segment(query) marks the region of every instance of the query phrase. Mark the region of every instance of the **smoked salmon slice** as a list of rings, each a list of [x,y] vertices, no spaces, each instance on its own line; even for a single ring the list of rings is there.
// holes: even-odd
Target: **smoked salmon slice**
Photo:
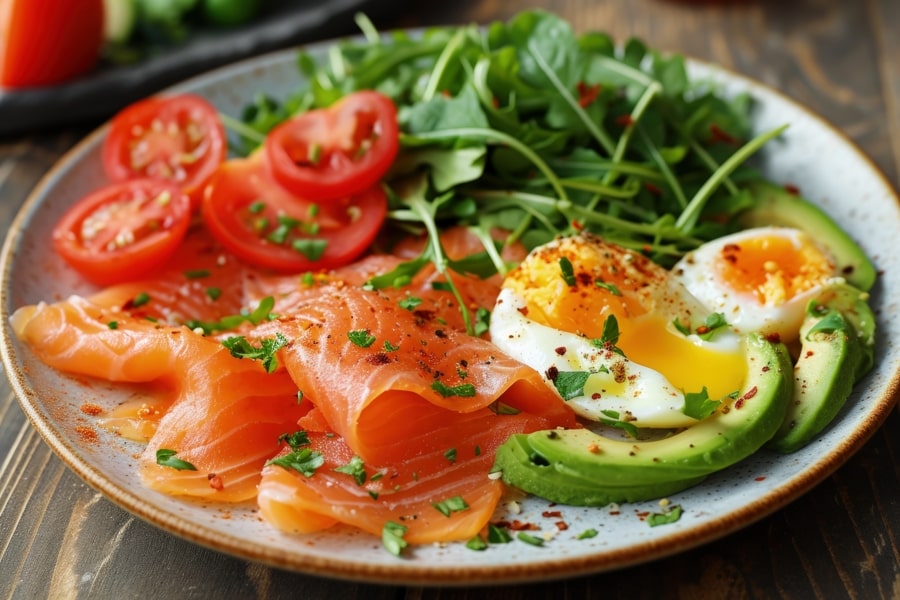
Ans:
[[[116,314],[76,296],[56,304],[42,304],[17,310],[11,321],[18,338],[29,344],[45,364],[69,372],[120,382],[142,382],[155,384],[147,391],[146,403],[154,403],[164,413],[142,454],[139,467],[142,480],[148,487],[171,494],[207,497],[232,502],[254,498],[264,462],[280,450],[279,435],[294,428],[297,421],[310,407],[298,404],[297,387],[284,371],[268,374],[257,361],[237,359],[219,342],[196,334],[186,328],[161,326],[150,321]],[[162,449],[176,451],[177,458],[193,465],[196,470],[179,470],[157,464],[156,451]]]

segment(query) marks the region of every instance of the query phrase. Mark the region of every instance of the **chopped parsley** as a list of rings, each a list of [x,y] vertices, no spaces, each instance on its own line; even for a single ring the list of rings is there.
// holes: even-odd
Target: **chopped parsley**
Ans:
[[[604,289],[608,291],[615,296],[622,296],[621,291],[613,284],[607,283],[599,279],[595,281],[597,287]]]
[[[130,302],[131,306],[136,308],[145,305],[151,301],[151,298],[149,294],[145,292],[141,292],[134,297]]]
[[[287,443],[291,448],[296,449],[309,445],[311,443],[308,434],[304,429],[296,432],[288,434],[289,433],[281,434],[278,439],[279,443]]]
[[[715,334],[730,326],[725,318],[723,313],[712,313],[706,317],[704,324],[696,328],[696,330],[692,330],[690,326],[683,324],[677,317],[673,322],[673,326],[681,333],[686,336],[690,335],[693,333],[705,341],[711,340]]]
[[[468,549],[475,551],[482,551],[488,548],[488,543],[479,535],[477,535],[472,538],[466,542],[465,547]]]
[[[565,256],[558,259],[562,277],[566,284],[571,287],[576,286],[577,281],[575,277],[572,262]]]
[[[564,400],[567,400],[584,395],[584,387],[591,374],[590,372],[582,371],[562,371],[557,373],[556,377],[552,381],[557,391]]]
[[[444,452],[443,456],[452,463],[456,462],[457,456],[457,451],[455,448],[451,448]]]
[[[685,402],[683,412],[686,416],[701,420],[713,414],[722,402],[709,399],[707,388],[704,386],[700,392],[694,393],[684,393],[684,400]]]
[[[624,352],[616,346],[620,337],[620,333],[617,320],[615,315],[610,315],[604,320],[603,330],[599,339],[592,339],[591,344],[596,347],[610,350],[620,355],[624,356]]]
[[[450,517],[452,513],[468,510],[470,507],[462,497],[457,495],[440,502],[433,503],[432,506],[446,517]]]
[[[226,316],[217,322],[205,322],[197,320],[189,320],[184,323],[190,329],[198,329],[202,330],[203,334],[207,335],[215,331],[223,331],[233,329],[246,322],[256,325],[266,320],[272,320],[278,316],[271,312],[274,307],[274,298],[270,295],[261,300],[256,309],[251,312],[245,312],[243,311],[239,314]]]
[[[620,420],[620,414],[618,411],[610,410],[604,410],[600,412],[606,417],[601,417],[598,419],[600,423],[625,431],[631,438],[636,438],[638,433],[637,428],[631,423],[624,420]]]
[[[209,299],[214,301],[221,297],[222,292],[220,288],[216,287],[209,287],[204,291]]]
[[[407,527],[392,521],[387,521],[384,526],[382,532],[382,539],[383,545],[387,551],[396,556],[400,556],[402,550],[408,546],[408,542],[402,538],[408,530]]]
[[[357,485],[361,486],[365,483],[367,476],[363,460],[358,456],[354,456],[347,464],[335,468],[334,471],[352,476]]]
[[[197,470],[195,466],[189,462],[176,458],[177,451],[169,449],[158,449],[156,452],[156,464],[163,466],[173,468],[177,470],[186,470],[195,471]]]
[[[109,329],[114,330],[118,329],[118,322],[116,321],[111,321],[107,323],[107,325]]]
[[[476,311],[475,314],[474,333],[476,337],[488,332],[490,327],[490,319],[491,315],[490,311],[480,306]]]
[[[399,349],[399,345],[393,345],[390,341],[386,340],[383,343],[383,347],[386,352],[393,352],[398,350]]]
[[[355,345],[362,348],[368,348],[375,342],[376,338],[367,330],[350,330],[347,335],[351,342]]]
[[[432,389],[444,397],[472,397],[476,395],[476,389],[473,384],[467,383],[454,386],[449,386],[439,381],[434,381],[431,385]]]
[[[198,279],[208,277],[210,276],[210,271],[206,269],[197,269],[193,270],[189,270],[184,272],[185,277],[188,279]]]
[[[598,530],[591,528],[585,530],[576,536],[576,539],[579,540],[594,538],[598,535]]]
[[[293,241],[291,245],[293,249],[307,258],[312,261],[318,260],[324,253],[327,247],[328,242],[324,239],[297,239]]]
[[[845,329],[846,325],[845,321],[837,311],[830,311],[820,320],[810,328],[806,335],[806,340],[811,340],[814,333],[821,333],[828,334]],[[811,312],[811,314],[816,315],[822,313],[815,313]]]
[[[278,363],[276,352],[288,344],[288,339],[281,333],[277,331],[275,338],[268,338],[260,340],[260,346],[255,346],[243,336],[232,336],[222,341],[222,345],[229,349],[231,355],[237,358],[247,358],[261,361],[263,366],[267,373],[272,373],[278,368]]]
[[[506,529],[497,526],[493,524],[488,524],[488,542],[494,544],[504,544],[512,542],[512,538]]]
[[[661,513],[652,513],[647,518],[647,524],[651,527],[674,523],[680,519],[683,513],[683,508],[679,505],[673,505],[667,510]]]
[[[540,547],[544,545],[544,539],[527,533],[521,530],[517,535],[517,539],[523,542],[527,543],[531,545]]]
[[[398,305],[402,308],[411,311],[421,305],[423,301],[422,299],[414,296],[407,296],[398,302]]]
[[[307,477],[311,477],[315,474],[316,470],[324,464],[324,457],[320,452],[312,450],[308,448],[296,449],[289,453],[267,461],[264,465],[276,465],[286,469],[297,471]]]

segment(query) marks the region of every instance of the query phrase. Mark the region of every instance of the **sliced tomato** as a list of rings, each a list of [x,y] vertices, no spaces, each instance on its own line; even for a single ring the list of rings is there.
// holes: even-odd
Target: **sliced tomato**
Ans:
[[[399,133],[396,107],[389,98],[378,92],[365,90],[350,94],[328,108],[309,111],[284,122],[270,132],[264,145],[266,161],[274,177],[286,188],[300,196],[322,202],[340,199],[359,193],[375,185],[385,174],[393,163],[399,148]]]
[[[207,100],[195,95],[186,94],[166,97],[152,97],[130,105],[117,114],[111,122],[111,128],[103,144],[103,165],[108,177],[114,181],[148,177],[178,184],[191,198],[194,206],[199,208],[204,186],[219,164],[224,161],[227,153],[227,139],[216,109]]]
[[[387,212],[387,198],[380,186],[375,185],[351,197],[320,204],[296,196],[273,179],[260,158],[256,156],[246,159],[233,159],[221,165],[208,184],[202,208],[203,219],[207,227],[225,248],[249,264],[286,273],[294,273],[332,268],[350,263],[367,249],[378,232]]]
[[[50,85],[66,81],[91,69],[99,57],[103,39],[104,9],[103,0],[0,0],[0,86],[15,88]]]
[[[65,213],[53,230],[53,245],[62,258],[88,280],[99,285],[109,285],[139,278],[161,265],[173,255],[184,238],[191,221],[190,199],[180,188],[170,183],[147,179],[114,183],[88,194]]]

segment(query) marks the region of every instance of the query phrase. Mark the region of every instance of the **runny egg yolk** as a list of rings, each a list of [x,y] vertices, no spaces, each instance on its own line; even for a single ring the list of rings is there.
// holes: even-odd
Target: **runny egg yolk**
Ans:
[[[632,361],[658,371],[676,387],[686,392],[698,392],[706,387],[710,397],[716,399],[739,390],[746,375],[746,365],[739,343],[717,347],[713,344],[702,344],[678,331],[671,323],[676,319],[695,330],[703,324],[707,311],[669,277],[668,271],[641,255],[591,237],[580,236],[558,240],[535,250],[505,280],[504,287],[511,288],[524,300],[527,318],[552,328],[593,339],[601,339],[607,317],[615,315],[620,335],[616,345]],[[572,277],[567,281],[562,272],[561,259],[568,260],[572,267]]]
[[[780,235],[763,235],[758,237],[752,237],[723,245],[720,251],[720,259],[714,262],[720,280],[735,292],[752,295],[760,305],[780,305],[800,294],[818,286],[835,271],[833,264],[812,244]]]

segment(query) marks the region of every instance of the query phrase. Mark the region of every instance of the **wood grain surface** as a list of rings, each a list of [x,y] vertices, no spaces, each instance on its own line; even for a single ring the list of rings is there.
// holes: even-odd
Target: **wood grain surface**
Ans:
[[[724,598],[900,598],[900,415],[895,409],[884,427],[832,477],[784,509],[725,538],[684,553],[620,571],[548,583],[477,588],[408,588],[351,583],[306,576],[254,564],[198,547],[136,519],[94,492],[57,459],[28,423],[4,379],[0,384],[0,596],[12,598],[317,598],[416,599],[622,598],[649,599]],[[461,0],[416,3],[402,18],[376,24],[385,28],[484,22],[508,18],[523,8],[542,7],[569,19],[579,31],[606,30],[621,41],[636,35],[656,47],[715,62],[768,84],[825,117],[856,142],[897,188],[900,181],[900,0],[825,0],[701,2],[650,0]],[[0,223],[7,227],[33,186],[64,152],[90,130],[89,126],[0,140]]]

